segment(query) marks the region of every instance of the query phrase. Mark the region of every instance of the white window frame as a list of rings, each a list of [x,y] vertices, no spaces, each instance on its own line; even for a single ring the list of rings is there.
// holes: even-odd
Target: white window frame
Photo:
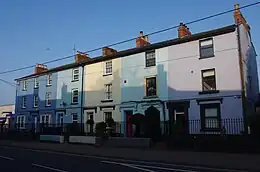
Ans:
[[[72,81],[78,81],[79,79],[79,68],[74,68],[72,71]]]
[[[110,84],[105,84],[105,100],[112,100],[112,83],[108,83]]]
[[[47,77],[47,86],[51,86],[52,84],[52,74],[48,74]]]
[[[28,87],[28,81],[27,80],[23,80],[23,91],[26,91]]]
[[[110,61],[105,61],[104,64],[104,75],[111,75],[113,71],[113,67],[112,60],[108,60]]]
[[[33,98],[33,107],[38,107],[38,95],[34,95]],[[36,103],[37,101],[37,105]]]
[[[72,123],[78,123],[78,114],[76,113],[72,113],[71,115],[72,119]],[[77,120],[74,120],[74,116],[77,116]]]
[[[79,89],[75,88],[73,90],[72,88],[71,94],[72,92],[72,96],[71,99],[72,97],[71,103],[74,104],[78,104],[79,102]],[[77,90],[77,96],[74,95],[74,91],[75,93]],[[74,101],[74,98],[77,97],[77,101]]]
[[[22,108],[25,109],[26,108],[26,104],[27,98],[26,96],[22,96]]]
[[[16,120],[16,124],[17,128],[22,129],[26,128],[25,127],[25,116],[24,115],[21,115],[17,116]]]
[[[145,52],[145,67],[148,67],[146,68],[156,66],[156,57],[155,50],[151,50],[153,51],[149,51]]]
[[[51,124],[51,114],[44,114],[44,115],[40,115],[40,122],[41,124]],[[47,117],[48,117],[48,118]],[[48,119],[48,120],[47,119]]]
[[[38,77],[34,78],[34,88],[39,88],[39,86]]]
[[[47,106],[51,106],[51,92],[46,92],[45,101],[45,105]]]

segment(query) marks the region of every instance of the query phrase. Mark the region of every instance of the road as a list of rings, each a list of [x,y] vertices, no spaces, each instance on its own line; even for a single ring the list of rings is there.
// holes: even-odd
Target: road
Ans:
[[[204,167],[197,167],[177,165],[169,164],[165,164],[153,162],[145,162],[126,160],[109,158],[101,157],[94,157],[81,155],[52,152],[45,151],[24,149],[20,148],[2,147],[0,145],[0,165],[1,171],[24,171],[31,172],[35,171],[40,172],[83,172],[87,171],[92,172],[110,171],[123,172],[184,172],[212,172],[210,171],[219,172],[242,172],[240,171],[234,170],[216,169]]]

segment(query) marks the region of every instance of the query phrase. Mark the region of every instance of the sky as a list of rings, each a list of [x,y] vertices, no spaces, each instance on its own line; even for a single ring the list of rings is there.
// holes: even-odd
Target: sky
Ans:
[[[239,3],[241,6],[256,2],[258,0],[220,0],[216,1],[202,0],[177,1],[169,0],[160,1],[142,0],[133,0],[129,1],[115,0],[106,1],[106,0],[47,0],[42,1],[38,0],[1,0],[0,5],[0,73],[9,70],[29,66],[67,56],[73,55],[73,51],[74,43],[76,49],[83,52],[108,45],[117,42],[138,36],[141,30],[146,34],[173,26],[179,25],[180,22],[187,22],[234,8],[234,4]],[[260,25],[259,21],[260,13],[260,5],[258,5],[241,10],[244,16],[251,27],[251,33],[254,45],[258,55],[260,52]],[[233,13],[229,13],[218,17],[193,24],[188,26],[192,33],[196,33],[234,24]],[[15,97],[15,87],[0,81],[0,104],[10,104],[14,103]],[[176,38],[177,36],[177,28],[163,33],[149,36],[150,43]],[[14,84],[14,79],[33,73],[33,68],[5,74],[0,74],[0,78],[10,82]],[[135,41],[130,42],[113,47],[119,50],[121,50],[135,47]],[[57,62],[48,64],[49,68],[73,62],[73,56],[72,58]],[[101,55],[101,50],[88,54],[92,57]]]

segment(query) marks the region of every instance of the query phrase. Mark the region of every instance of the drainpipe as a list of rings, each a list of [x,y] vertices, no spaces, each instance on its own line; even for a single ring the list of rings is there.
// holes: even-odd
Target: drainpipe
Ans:
[[[83,113],[84,113],[83,109],[83,105],[84,101],[83,102],[84,98],[84,66],[82,66],[82,72],[81,87],[81,130],[83,133],[83,127],[84,129],[83,124]]]
[[[237,25],[237,33],[238,47],[239,59],[240,75],[241,81],[241,85],[242,91],[241,89],[242,105],[243,112],[244,124],[244,130],[247,135],[248,133],[248,121],[246,109],[246,100],[245,91],[245,87],[244,83],[245,83],[244,77],[243,62],[243,57],[241,47],[240,29],[239,26],[241,25]]]

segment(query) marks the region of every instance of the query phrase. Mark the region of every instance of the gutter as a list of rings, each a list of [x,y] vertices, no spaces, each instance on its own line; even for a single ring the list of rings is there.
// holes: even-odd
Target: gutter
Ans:
[[[248,131],[248,122],[246,110],[246,100],[245,91],[245,87],[244,83],[245,83],[244,77],[243,62],[243,57],[241,47],[240,29],[239,26],[241,25],[237,25],[237,34],[238,48],[239,64],[240,73],[241,83],[241,92],[242,102],[242,106],[244,122],[244,130],[247,135]]]
[[[83,127],[84,129],[83,122],[83,112],[84,114],[83,106],[84,100],[83,102],[84,98],[84,66],[82,66],[82,72],[81,87],[81,130],[83,133]]]

